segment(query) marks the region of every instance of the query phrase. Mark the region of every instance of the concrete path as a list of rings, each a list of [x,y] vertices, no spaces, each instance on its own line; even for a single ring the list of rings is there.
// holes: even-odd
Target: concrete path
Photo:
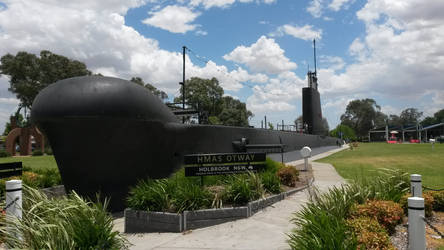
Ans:
[[[126,236],[132,245],[130,249],[154,249],[158,250],[175,249],[192,250],[215,249],[233,249],[237,250],[256,249],[262,249],[266,250],[277,249],[288,249],[287,238],[287,234],[291,232],[293,225],[290,221],[294,213],[300,210],[302,205],[308,201],[308,195],[307,191],[301,191],[263,210],[248,218],[182,233],[162,233],[128,234]],[[343,178],[338,175],[333,167],[329,164],[311,162],[311,161],[322,158],[349,147],[346,146],[316,155],[310,159],[315,179],[314,183],[321,191],[325,190],[334,185],[338,185],[344,182]],[[115,228],[123,233],[123,218],[115,219]],[[303,163],[303,160],[286,163],[295,166]]]

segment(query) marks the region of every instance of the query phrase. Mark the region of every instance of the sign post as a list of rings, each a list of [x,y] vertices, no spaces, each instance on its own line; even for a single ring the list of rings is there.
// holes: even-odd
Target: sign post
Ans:
[[[311,157],[311,151],[312,151],[310,147],[306,146],[304,147],[300,150],[300,153],[301,155],[304,159],[304,171],[307,171],[308,169],[308,158]]]
[[[189,177],[193,176],[224,175],[229,174],[239,174],[249,172],[256,172],[265,167],[266,153],[229,153],[227,154],[203,154],[185,155],[184,159],[185,169],[185,176]]]

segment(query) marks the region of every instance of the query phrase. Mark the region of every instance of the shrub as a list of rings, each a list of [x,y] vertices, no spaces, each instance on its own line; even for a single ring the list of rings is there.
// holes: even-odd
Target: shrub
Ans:
[[[403,215],[403,210],[399,204],[392,201],[369,200],[365,204],[359,205],[356,208],[352,213],[352,217],[355,218],[365,216],[363,217],[368,217],[376,219],[391,235],[395,230],[396,225],[400,223]]]
[[[260,177],[264,187],[266,191],[272,193],[276,194],[281,192],[280,181],[278,177],[275,173],[269,172],[263,172],[265,173],[260,173]]]
[[[379,224],[377,220],[367,217],[359,217],[355,218],[347,219],[347,224],[356,237],[357,238],[358,248],[356,249],[376,249],[380,250],[385,249],[394,249],[390,241],[389,236],[384,228]]]
[[[35,150],[32,152],[32,156],[42,156],[43,154],[44,153],[40,150]]]
[[[280,162],[275,161],[270,158],[266,158],[265,170],[263,171],[275,173],[279,171],[282,167],[285,167],[285,165]]]
[[[288,243],[292,249],[302,250],[325,249],[356,249],[357,245],[356,239],[347,226],[344,219],[334,215],[311,203],[309,203],[298,212],[292,220],[296,227],[289,235]]]
[[[52,148],[48,147],[47,148],[46,147],[44,151],[46,155],[53,155],[53,153]]]
[[[382,169],[382,168],[378,170],[379,175],[371,178],[362,177],[359,179],[351,180],[351,185],[355,191],[357,196],[356,198],[359,203],[364,203],[367,199],[390,200],[395,202],[399,202],[400,198],[409,191],[409,178],[408,173],[404,172],[400,170],[392,169]]]
[[[127,199],[127,203],[129,207],[138,210],[153,211],[174,212],[172,197],[176,188],[169,182],[165,179],[157,180],[153,180],[149,179],[140,181],[136,186],[130,189],[129,195]]]
[[[234,175],[228,178],[226,185],[227,185],[224,195],[224,201],[238,205],[244,205],[250,201],[258,199],[264,196],[265,191],[262,183],[260,178],[257,174],[251,173],[240,175]]]
[[[193,183],[189,182],[176,187],[177,191],[173,195],[174,203],[176,212],[182,212],[186,210],[196,210],[205,208],[209,208],[212,204],[213,199],[213,195],[206,189],[205,189],[198,184]]]
[[[425,216],[427,217],[431,217],[434,205],[434,198],[431,194],[427,193],[423,193],[424,202]],[[411,197],[411,193],[406,193],[400,200],[399,202],[405,214],[408,214],[408,198]]]
[[[436,211],[444,211],[444,191],[431,191],[426,193],[430,195],[433,197],[434,200],[433,203],[433,210]]]
[[[5,150],[0,150],[0,158],[8,157],[12,156]]]
[[[103,204],[99,203],[94,203],[86,201],[73,192],[67,197],[60,199],[53,199],[49,198],[38,190],[24,186],[23,205],[23,216],[22,220],[10,217],[5,218],[8,223],[0,225],[0,231],[4,238],[5,245],[9,248],[30,249],[128,249],[128,243],[119,232],[113,230],[113,217],[106,211],[107,201]],[[19,233],[23,237],[16,237]]]
[[[280,168],[277,173],[278,176],[281,183],[287,186],[293,187],[295,186],[298,179],[299,172],[293,167],[289,166],[285,166],[285,167]]]

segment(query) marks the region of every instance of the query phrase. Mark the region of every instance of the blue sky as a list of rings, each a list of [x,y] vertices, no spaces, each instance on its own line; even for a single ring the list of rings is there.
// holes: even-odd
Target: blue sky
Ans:
[[[414,107],[428,115],[444,107],[444,16],[441,12],[444,8],[444,0],[410,0],[226,0],[103,0],[99,1],[81,0],[71,2],[52,0],[27,1],[23,0],[0,0],[0,55],[22,51],[37,53],[44,49],[85,62],[93,72],[128,79],[136,75],[165,91],[173,98],[178,92],[178,84],[182,75],[182,46],[188,46],[195,54],[187,53],[187,77],[218,78],[226,93],[245,102],[254,115],[249,123],[258,127],[264,116],[275,124],[283,120],[289,125],[301,114],[301,89],[306,86],[306,75],[308,66],[313,69],[312,39],[316,37],[319,85],[323,114],[327,118],[331,128],[335,127],[348,102],[358,98],[374,98],[386,114],[399,114],[403,109]],[[7,76],[0,78],[0,129],[17,108],[18,100],[7,89],[9,85]]]

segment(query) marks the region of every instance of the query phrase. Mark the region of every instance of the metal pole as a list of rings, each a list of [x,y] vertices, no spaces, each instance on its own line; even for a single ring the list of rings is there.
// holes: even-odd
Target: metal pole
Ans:
[[[422,190],[421,175],[417,174],[413,174],[410,176],[411,182],[411,193],[413,197],[422,197]]]
[[[284,120],[282,120],[282,131],[284,131]]]
[[[265,115],[264,118],[265,123],[264,121],[265,125],[265,129],[267,129],[268,125],[267,124],[267,119]]]
[[[263,129],[264,128],[263,124],[263,120],[261,120],[261,128]]]
[[[20,219],[22,218],[22,181],[20,180],[9,180],[11,181],[6,181],[6,206],[7,206],[6,210],[6,214],[16,217]]]
[[[425,229],[425,223],[424,219],[425,214],[424,207],[424,198],[414,197],[409,197],[408,200],[408,250],[426,250]]]
[[[183,75],[182,88],[182,92],[183,110],[185,110],[185,60],[186,50],[186,46],[183,46]],[[185,123],[185,116],[183,116],[183,123]]]

